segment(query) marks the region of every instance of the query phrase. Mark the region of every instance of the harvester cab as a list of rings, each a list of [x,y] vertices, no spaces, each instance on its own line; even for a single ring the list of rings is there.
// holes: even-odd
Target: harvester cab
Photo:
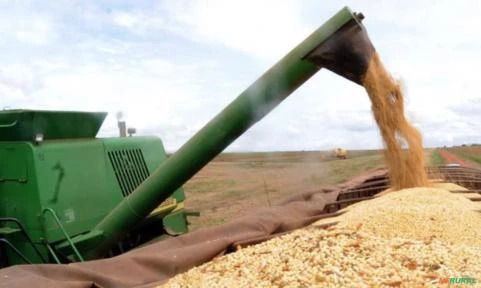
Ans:
[[[122,252],[127,248],[135,247],[155,237],[167,235],[167,229],[175,234],[187,232],[186,212],[183,208],[184,195],[181,186],[248,129],[270,112],[294,91],[322,68],[326,68],[360,85],[374,50],[361,21],[364,17],[345,7],[327,21],[253,83],[170,157],[166,157],[161,141],[157,138],[133,137],[110,139],[98,139],[94,138],[105,116],[101,113],[56,112],[36,111],[5,111],[0,114],[0,217],[0,238],[4,242],[3,249],[7,251],[8,265],[24,262],[24,257],[33,262],[63,262],[102,258],[109,255],[116,249]]]
[[[4,266],[21,263],[62,262],[83,260],[82,247],[77,247],[69,240],[73,237],[88,232],[152,173],[167,157],[161,140],[155,137],[95,138],[106,116],[106,113],[18,110],[6,110],[0,112],[0,237],[4,245],[1,245],[0,258]],[[128,232],[128,236],[115,244],[109,252],[113,255],[127,251],[157,237],[187,232],[186,212],[183,208],[184,192],[179,187],[141,222]],[[63,249],[62,242],[69,243]],[[90,240],[95,238],[93,234]]]

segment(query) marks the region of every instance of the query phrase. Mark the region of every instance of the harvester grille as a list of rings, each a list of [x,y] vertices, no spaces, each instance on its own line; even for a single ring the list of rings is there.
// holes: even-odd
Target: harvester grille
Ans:
[[[129,195],[137,187],[150,175],[141,149],[122,149],[124,150],[108,151],[108,157],[112,166],[123,195],[125,197]]]

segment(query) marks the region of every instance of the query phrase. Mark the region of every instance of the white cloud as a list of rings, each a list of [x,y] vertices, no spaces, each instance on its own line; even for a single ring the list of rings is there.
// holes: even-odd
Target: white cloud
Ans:
[[[154,33],[159,30],[164,29],[164,22],[161,15],[156,13],[152,11],[148,13],[146,12],[140,12],[136,11],[132,12],[120,11],[116,11],[112,13],[112,19],[115,24],[125,28],[134,33],[144,35],[148,33]]]
[[[173,0],[151,4],[147,2],[78,2],[75,6],[65,2],[43,2],[20,5],[0,4],[0,107],[109,111],[110,115],[102,129],[102,135],[116,135],[115,112],[124,111],[129,125],[135,126],[140,134],[153,134],[161,136],[169,150],[177,149],[269,67],[346,3],[339,1],[326,2],[312,1],[269,1]],[[458,2],[454,8],[449,1],[437,1],[435,5],[426,6],[423,2],[373,1],[347,1],[353,9],[362,11],[366,17],[364,21],[372,40],[389,69],[405,83],[408,116],[423,133],[426,145],[460,144],[466,141],[481,141],[477,133],[481,121],[477,108],[481,93],[477,80],[481,59],[478,54],[481,42],[476,36],[481,23],[478,14],[479,3],[474,1]],[[271,113],[233,144],[229,149],[246,150],[329,149],[335,146],[354,148],[381,148],[381,141],[370,112],[369,100],[363,88],[328,71],[321,70]]]
[[[276,60],[281,57],[306,36],[309,32],[302,18],[300,6],[297,1],[284,0],[280,1],[273,0],[263,1],[250,0],[242,1],[224,1],[220,0],[204,1],[180,1],[174,0],[165,2],[164,8],[171,20],[171,24],[176,26],[174,30],[184,33],[186,37],[192,38],[202,42],[211,42],[224,45],[228,48],[243,52],[260,59]]]
[[[43,19],[35,15],[29,22],[27,22],[25,26],[20,28],[15,34],[17,39],[24,42],[39,45],[44,45],[48,43],[55,37],[51,22],[47,19]]]
[[[138,22],[138,18],[133,15],[129,13],[123,12],[118,12],[113,15],[113,21],[117,24],[124,27],[130,28],[137,24]]]
[[[19,108],[17,107],[13,107],[11,106],[14,102],[17,105],[27,104],[28,97],[25,94],[20,88],[13,86],[8,83],[3,83],[0,79],[0,95],[2,98],[2,106],[0,106],[0,109],[6,109]]]
[[[3,42],[4,45],[12,41],[18,41],[27,44],[44,46],[55,40],[57,36],[53,21],[50,17],[42,13],[38,13],[35,11],[20,11],[18,15],[9,13],[6,10],[6,13],[2,13],[0,20],[0,33],[1,37],[0,44]]]
[[[85,110],[105,110],[111,112],[109,118],[110,124],[109,129],[116,126],[112,124],[117,111],[125,111],[127,120],[131,120],[130,124],[139,128],[139,131],[146,130],[157,124],[179,126],[179,115],[198,107],[198,103],[190,101],[190,97],[194,92],[195,85],[186,85],[180,80],[176,81],[169,75],[185,75],[191,73],[198,73],[195,67],[186,68],[177,66],[162,60],[154,61],[148,64],[139,62],[137,69],[126,69],[118,70],[92,63],[80,66],[69,65],[68,72],[52,73],[42,77],[43,87],[30,94],[32,101],[29,106],[34,107],[48,107],[52,109]],[[113,132],[106,130],[107,134]]]

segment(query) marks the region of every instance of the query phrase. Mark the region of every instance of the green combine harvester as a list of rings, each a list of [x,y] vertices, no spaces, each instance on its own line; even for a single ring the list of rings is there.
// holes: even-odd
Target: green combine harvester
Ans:
[[[261,119],[312,76],[322,68],[326,68],[360,85],[374,49],[361,22],[363,16],[345,7],[314,32],[244,91],[175,153],[167,157],[160,139],[152,137],[95,138],[107,113],[64,112],[17,110],[0,111],[0,267],[28,263],[65,263],[103,258],[119,254],[158,239],[188,232],[187,216],[196,214],[184,209],[184,194],[181,186],[248,129]]]
[[[0,256],[2,266],[24,263],[83,261],[83,247],[72,241],[72,237],[90,232],[111,210],[134,191],[167,157],[161,139],[154,137],[127,137],[96,139],[95,137],[107,114],[103,113],[11,110],[0,112],[0,209],[0,233],[3,244]],[[183,203],[185,199],[183,190],[179,188],[128,232],[128,236],[119,241],[109,251],[108,255],[116,255],[145,243],[161,235],[177,235],[187,232],[186,212]],[[90,233],[88,241],[95,241],[101,234]]]

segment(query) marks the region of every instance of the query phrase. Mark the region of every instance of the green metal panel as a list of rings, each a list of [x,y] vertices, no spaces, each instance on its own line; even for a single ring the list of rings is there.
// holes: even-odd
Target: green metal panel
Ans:
[[[125,138],[49,140],[36,144],[32,142],[0,142],[0,217],[12,217],[17,219],[25,226],[33,241],[40,245],[43,254],[47,256],[46,247],[42,244],[44,239],[55,246],[67,239],[63,229],[71,236],[85,237],[84,241],[88,244],[97,237],[102,237],[101,233],[85,235],[123,199],[127,196],[167,158],[161,140],[156,137],[129,137]],[[0,234],[0,238],[4,236],[33,262],[41,261],[29,242],[11,227],[0,223]],[[186,224],[174,220],[167,222],[177,231],[183,231]],[[25,263],[17,256],[9,252],[9,264]],[[173,193],[177,201],[182,202],[185,198],[182,188]],[[162,218],[159,218],[159,232],[162,232]],[[125,192],[121,188],[128,188]]]
[[[18,219],[26,228],[31,237],[38,240],[42,237],[42,228],[38,218],[41,210],[39,196],[36,192],[36,177],[33,167],[33,151],[31,143],[4,142],[0,142],[0,217],[10,217]],[[40,261],[40,259],[31,246],[31,244],[19,233],[0,235],[0,238],[4,237],[14,244],[20,250],[26,255],[28,259],[34,262]],[[24,264],[24,261],[15,254],[11,253],[11,249],[6,251],[10,252],[7,255],[11,264]],[[0,227],[18,228],[10,224],[0,223]]]
[[[188,232],[187,221],[184,209],[179,211],[176,211],[167,215],[163,217],[163,221],[164,227],[169,230],[175,234],[180,234]]]
[[[33,151],[29,143],[0,143],[0,197],[1,201],[0,212],[0,217],[14,217],[25,221],[30,219],[29,226],[30,227],[40,231],[40,227],[37,221],[30,220],[36,218],[40,209],[38,194],[30,192],[36,190],[36,177],[32,165]]]
[[[0,167],[0,182],[10,182],[27,183],[27,160],[25,150],[18,147],[5,147],[5,151],[3,151],[2,156],[2,163]]]
[[[109,212],[128,195],[157,168],[166,157],[161,140],[155,137],[128,137],[126,138],[112,138],[88,140],[67,141],[49,141],[36,146],[35,150],[37,155],[36,168],[42,208],[52,208],[60,219],[64,227],[70,236],[88,232]],[[65,239],[64,235],[51,217],[44,217],[45,225],[45,236],[51,243]],[[180,188],[175,194],[178,201],[182,201],[185,197],[183,192]],[[146,175],[141,174],[144,169]]]
[[[89,253],[88,258],[95,258],[105,253],[116,239],[131,228],[197,172],[250,127],[265,116],[269,112],[320,69],[318,65],[303,59],[307,54],[316,48],[355,17],[347,6],[330,19],[290,52],[242,93],[230,104],[196,134],[174,154],[161,164],[154,173],[97,225],[96,229],[103,232],[105,236],[103,242],[95,245]]]
[[[94,138],[101,126],[107,114],[104,112],[87,112],[65,111],[50,111],[28,110],[4,110],[0,112],[0,141],[34,141],[37,134],[42,134],[44,139],[61,139],[84,138]]]
[[[122,197],[109,170],[104,151],[104,143],[100,140],[93,139],[89,140],[53,141],[47,141],[34,147],[35,155],[35,169],[38,181],[38,191],[42,208],[50,208],[55,211],[65,229],[71,236],[87,232],[99,222],[102,217],[120,201]],[[66,238],[52,217],[45,215],[44,220],[45,237],[50,242],[55,242]]]

